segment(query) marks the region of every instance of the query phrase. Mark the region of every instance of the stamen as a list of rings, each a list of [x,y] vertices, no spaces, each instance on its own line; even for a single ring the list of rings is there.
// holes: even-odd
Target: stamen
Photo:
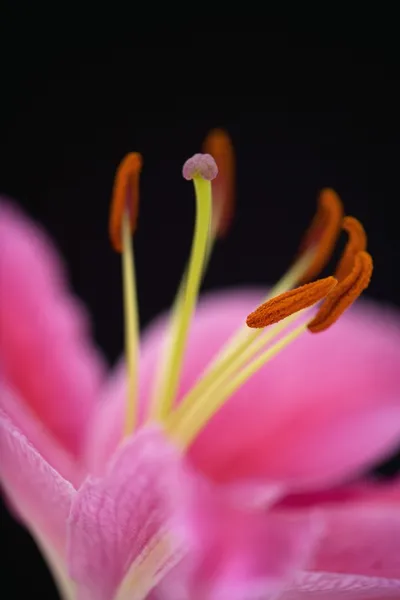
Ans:
[[[325,329],[339,317],[342,313],[360,294],[368,285],[372,271],[372,260],[369,254],[361,251],[356,257],[354,269],[348,277],[339,284],[333,276],[293,291],[294,304],[297,304],[299,292],[305,298],[312,297],[316,303],[321,297],[322,290],[328,295],[316,317],[307,323],[303,323],[294,329],[247,364],[243,363],[243,354],[228,378],[226,370],[220,379],[214,380],[214,384],[205,390],[203,395],[192,400],[176,410],[167,422],[167,428],[171,436],[184,448],[190,445],[193,440],[207,423],[231,396],[252,376],[283,349],[307,330],[318,331]],[[275,326],[278,330],[282,330],[286,322],[293,319],[298,313],[291,313],[287,319]],[[271,324],[270,311],[266,311],[265,324]],[[272,312],[276,317],[282,314],[274,305]],[[328,305],[328,313],[321,314],[324,305]],[[258,343],[254,342],[257,351],[261,349],[260,339]],[[281,302],[289,297],[284,294],[279,297]],[[307,302],[305,307],[301,302],[301,310],[311,305]],[[253,350],[250,355],[255,356]],[[263,310],[260,315],[264,317]]]
[[[368,253],[362,252],[357,254],[354,268],[351,274],[338,285],[335,278],[331,277],[306,285],[271,300],[252,313],[249,320],[257,326],[263,326],[282,321],[274,326],[278,332],[284,329],[285,325],[299,315],[296,310],[302,311],[326,296],[326,299],[316,317],[307,323],[303,323],[273,345],[257,356],[264,343],[263,339],[253,340],[252,346],[245,344],[232,353],[233,359],[222,369],[214,366],[214,371],[217,375],[204,390],[201,383],[196,387],[201,393],[189,394],[167,421],[167,428],[171,436],[184,447],[188,446],[229,397],[262,367],[285,347],[307,330],[321,331],[333,323],[368,285],[372,271],[372,259]],[[324,306],[329,307],[326,315],[322,310]],[[276,337],[274,331],[269,338]]]
[[[265,335],[262,329],[250,329],[245,325],[239,328],[224,345],[218,354],[210,363],[196,383],[186,395],[174,413],[175,418],[179,418],[180,413],[194,405],[197,400],[231,376],[239,366],[249,360],[269,341],[279,334],[280,330],[274,327]],[[269,293],[266,297],[265,302],[289,290],[304,278],[304,274],[315,261],[315,253],[319,251],[311,241],[309,247],[304,246],[303,251],[289,270]],[[326,212],[332,215],[334,221],[335,212],[342,214],[340,199],[332,192],[326,190],[320,196],[320,204],[326,207]],[[289,323],[290,317],[284,321],[285,328]],[[333,204],[338,204],[336,212]],[[261,340],[257,338],[262,334]]]
[[[326,298],[314,319],[309,323],[308,328],[312,333],[322,332],[332,325],[368,286],[370,281],[373,269],[373,263],[372,258],[369,253],[362,251],[355,256],[353,269],[347,277],[341,281],[331,293]]]
[[[134,430],[137,417],[137,402],[139,343],[139,323],[136,288],[134,254],[131,234],[135,229],[137,220],[139,199],[139,178],[142,162],[141,155],[137,153],[131,153],[125,157],[118,168],[116,173],[110,212],[110,235],[112,244],[115,250],[122,253],[123,286],[124,308],[125,346],[128,380],[128,384],[125,425],[125,434],[130,435]]]
[[[333,277],[328,277],[286,292],[269,300],[260,306],[247,317],[247,325],[251,328],[263,328],[278,322],[297,312],[313,305],[329,294],[329,292],[337,285],[337,280]]]
[[[342,227],[348,234],[349,238],[344,251],[338,265],[334,276],[340,281],[344,279],[351,271],[353,267],[355,258],[358,252],[365,251],[367,247],[367,238],[366,233],[361,223],[355,218],[347,215],[343,220]]]
[[[343,206],[341,200],[334,190],[326,188],[319,194],[317,212],[308,231],[307,231],[300,247],[300,254],[302,254],[311,248],[315,248],[315,255],[311,264],[301,278],[301,282],[304,283],[313,279],[318,275],[327,263],[332,253],[341,228],[343,213]]]
[[[138,153],[128,153],[121,162],[116,172],[112,197],[109,224],[109,232],[113,248],[118,252],[122,252],[122,234],[121,236],[123,215],[125,211],[128,211],[130,228],[131,233],[134,233],[136,226],[138,214],[139,198],[139,177],[142,166],[142,156]]]
[[[205,154],[196,154],[186,162],[183,168],[183,176],[187,179],[193,179],[196,197],[196,221],[195,230],[188,270],[183,293],[178,297],[173,316],[172,339],[170,339],[170,351],[162,374],[163,380],[159,392],[155,398],[152,412],[152,416],[156,419],[162,420],[169,413],[177,391],[181,367],[186,341],[198,294],[207,252],[212,211],[212,196],[211,181],[219,172],[212,156]]]
[[[212,236],[222,237],[226,235],[231,223],[234,211],[235,178],[234,174],[235,168],[235,160],[233,146],[231,141],[227,133],[220,129],[215,129],[208,134],[203,145],[203,150],[214,158],[218,167],[218,174],[212,183],[213,201]]]
[[[231,336],[211,362],[194,385],[182,400],[174,415],[184,407],[189,406],[198,398],[212,387],[221,382],[235,372],[238,367],[246,362],[281,332],[281,328],[275,327],[271,329],[266,333],[261,329],[249,329],[245,323]],[[282,278],[270,291],[265,298],[265,302],[270,299],[288,290],[295,284],[310,262],[312,253],[308,251],[296,261],[296,262]],[[290,324],[291,317],[284,320],[284,328]],[[264,334],[260,340],[260,334]]]

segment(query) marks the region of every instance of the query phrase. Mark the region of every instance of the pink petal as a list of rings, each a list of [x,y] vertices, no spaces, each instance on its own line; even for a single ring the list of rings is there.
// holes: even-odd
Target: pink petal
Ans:
[[[0,472],[0,479],[7,495],[31,532],[40,534],[62,558],[64,557],[67,519],[75,491],[72,485],[57,473],[42,457],[29,442],[26,438],[13,424],[4,411],[0,410],[0,453],[1,457]]]
[[[400,349],[400,331],[397,320],[380,323],[378,310],[375,321],[359,307],[348,313],[330,330],[319,336],[306,334],[277,357],[239,391],[201,433],[191,449],[191,456],[196,465],[215,479],[222,481],[257,475],[294,485],[319,485],[337,481],[378,460],[400,443],[400,373],[398,367],[398,353]],[[196,347],[198,354],[207,342],[208,323],[205,316],[203,324],[199,318]],[[194,370],[195,355],[193,350],[186,363]],[[207,319],[213,324],[213,316]]]
[[[291,516],[277,515],[270,516],[264,511],[238,510],[229,496],[200,477],[184,469],[180,456],[157,430],[142,430],[122,446],[103,479],[89,478],[78,493],[71,513],[69,555],[71,577],[78,583],[78,599],[111,600],[119,589],[118,598],[143,599],[154,588],[152,597],[167,600],[198,597],[205,600],[255,598],[272,598],[309,560],[311,550],[319,533],[319,523],[310,515]],[[134,590],[127,585],[122,595],[120,585],[132,579],[137,565],[144,559],[161,531],[169,531],[171,548],[135,582]]]
[[[200,434],[190,450],[190,456],[195,467],[213,480],[226,483],[234,483],[250,479],[291,485],[295,487],[333,485],[372,465],[394,449],[400,440],[400,371],[398,367],[400,344],[399,318],[398,313],[359,301],[355,308],[351,309],[328,331],[317,335],[305,334],[251,379],[233,396]],[[244,323],[246,316],[260,301],[260,293],[243,291],[238,293],[229,292],[210,296],[202,301],[191,331],[180,390],[180,397],[189,389],[212,357],[238,325]],[[98,467],[106,461],[118,442],[122,428],[126,384],[124,371],[121,366],[110,382],[95,422],[90,449],[92,464]],[[141,362],[141,410],[147,403],[154,378],[154,368],[160,353],[164,322],[160,318],[144,338]]]
[[[192,473],[193,492],[190,512],[193,535],[192,549],[186,560],[186,571],[184,561],[166,575],[155,590],[154,599],[173,600],[180,598],[198,598],[202,600],[253,600],[275,598],[278,593],[292,581],[296,574],[307,565],[321,531],[321,523],[318,517],[310,513],[294,515],[269,513],[264,510],[249,510],[236,507],[221,488],[213,485]]]
[[[279,597],[279,600],[397,600],[400,596],[400,579],[383,579],[383,578],[343,575],[335,573],[317,572],[304,572],[298,576],[296,582],[289,590]]]
[[[306,493],[291,494],[282,498],[277,505],[279,508],[289,509],[333,506],[337,506],[342,504],[351,505],[355,503],[362,503],[362,505],[389,505],[400,506],[400,476],[388,481],[382,481],[378,479],[369,479],[348,485]]]
[[[62,267],[54,249],[43,232],[34,224],[8,204],[0,203],[0,328],[1,332],[0,355],[0,366],[2,375],[57,438],[75,455],[79,454],[83,436],[98,392],[103,369],[101,361],[96,351],[89,342],[86,316],[80,304],[69,294]]]
[[[102,479],[88,478],[79,491],[73,506],[69,526],[69,559],[71,576],[78,583],[78,599],[110,600],[134,561],[142,562],[150,546],[166,532],[169,536],[169,549],[154,573],[154,586],[157,582],[157,573],[173,566],[187,550],[189,539],[186,521],[186,495],[187,491],[179,454],[157,430],[143,430],[123,445]],[[142,598],[141,586],[146,587],[146,581],[136,582],[135,597]]]
[[[278,593],[282,591],[306,565],[320,531],[318,521],[314,521],[312,517],[293,519],[282,514],[267,514],[259,511],[247,512],[234,509],[223,503],[217,511],[209,506],[207,512],[199,523],[202,529],[199,535],[203,548],[203,560],[200,564],[193,582],[192,592],[187,597],[194,598],[197,591],[199,598],[210,600],[252,600],[276,598]]]
[[[400,578],[400,505],[365,505],[361,503],[350,507],[327,508],[322,514],[324,519],[325,529],[318,552],[311,564],[310,570],[334,572],[345,574],[387,578]]]
[[[13,391],[0,381],[0,407],[7,415],[14,425],[18,423],[18,428],[22,431],[36,451],[42,456],[44,460],[60,474],[65,479],[77,487],[83,479],[84,473],[80,466],[49,432],[43,426],[32,411],[23,402],[14,391]]]
[[[331,499],[325,498],[321,508],[321,516],[324,520],[325,526],[318,549],[304,574],[299,576],[292,590],[283,596],[284,600],[294,600],[308,597],[318,593],[318,600],[372,599],[396,599],[400,597],[400,479],[392,483],[356,485],[340,494],[331,494]]]

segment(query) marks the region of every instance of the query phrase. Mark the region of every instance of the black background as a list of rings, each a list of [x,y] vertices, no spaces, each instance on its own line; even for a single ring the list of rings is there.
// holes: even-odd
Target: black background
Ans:
[[[120,258],[111,250],[107,235],[108,206],[115,168],[125,153],[134,149],[144,154],[139,229],[135,240],[141,317],[143,325],[171,302],[189,251],[193,226],[194,206],[191,186],[180,177],[183,161],[199,149],[204,136],[211,127],[222,126],[230,132],[236,148],[238,167],[238,207],[229,239],[217,246],[204,285],[205,289],[250,284],[265,284],[277,279],[288,266],[314,210],[317,191],[326,185],[336,188],[350,213],[360,218],[369,234],[369,248],[375,260],[375,272],[368,294],[375,299],[400,306],[399,266],[400,254],[399,227],[399,65],[389,29],[372,25],[339,32],[322,27],[319,34],[294,27],[265,25],[263,29],[205,29],[155,30],[142,31],[132,25],[130,44],[122,45],[117,27],[98,32],[94,24],[78,32],[53,26],[32,27],[28,13],[20,20],[17,10],[3,22],[1,138],[1,192],[17,200],[30,215],[42,222],[57,243],[70,269],[72,286],[91,309],[95,336],[111,363],[122,349]],[[2,536],[6,554],[1,583],[12,582],[12,599],[40,589],[42,598],[55,594],[45,568],[30,538],[2,511]]]

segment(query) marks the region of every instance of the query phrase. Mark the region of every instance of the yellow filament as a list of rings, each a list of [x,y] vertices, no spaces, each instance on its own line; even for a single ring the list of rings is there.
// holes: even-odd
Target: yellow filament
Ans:
[[[178,387],[181,367],[188,333],[195,307],[205,263],[209,256],[209,239],[212,205],[212,199],[211,182],[197,176],[193,179],[196,196],[196,224],[190,259],[187,274],[183,281],[174,306],[171,330],[169,337],[169,352],[166,358],[161,374],[162,380],[153,399],[152,417],[158,420],[163,420],[170,412]]]
[[[125,424],[125,435],[128,436],[134,431],[137,417],[137,395],[138,381],[139,337],[138,310],[137,301],[135,277],[134,254],[128,214],[125,211],[122,222],[122,242],[123,246],[122,253],[123,289],[124,304],[125,340],[126,357],[128,378],[128,385]]]
[[[297,285],[311,264],[315,256],[316,251],[315,248],[311,248],[303,253],[293,264],[272,289],[270,293],[265,297],[264,302],[271,298],[279,295],[289,290]]]
[[[152,392],[152,403],[153,407],[157,403],[157,399],[161,392],[161,387],[164,380],[168,364],[168,355],[171,345],[171,340],[176,339],[178,327],[180,322],[179,317],[180,312],[183,305],[188,273],[188,268],[186,268],[178,290],[178,292],[175,298],[168,326],[168,330],[163,345],[161,358],[158,365]],[[213,250],[216,239],[216,235],[211,231],[210,232],[207,249],[207,253],[203,267],[203,276],[205,272]]]
[[[202,396],[206,396],[229,381],[233,376],[265,347],[270,342],[276,337],[294,321],[300,317],[304,311],[299,311],[267,330],[257,330],[257,336],[252,335],[242,341],[225,360],[218,363],[214,369],[199,381],[199,383],[186,394],[177,408],[171,417],[170,424],[176,423],[187,413]]]
[[[304,332],[307,331],[307,323],[303,323],[292,331],[286,336],[279,340],[241,370],[233,377],[228,382],[210,390],[210,392],[191,406],[189,410],[185,411],[179,420],[171,419],[166,425],[171,437],[184,448],[190,445],[193,440],[229,397],[262,367],[273,358],[282,350]]]

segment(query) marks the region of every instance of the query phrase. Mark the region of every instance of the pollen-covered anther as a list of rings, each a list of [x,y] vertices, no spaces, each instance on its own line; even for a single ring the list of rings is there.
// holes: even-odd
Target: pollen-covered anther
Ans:
[[[264,303],[248,316],[246,322],[249,327],[254,328],[262,328],[276,323],[299,311],[309,307],[313,305],[327,296],[337,284],[337,280],[333,277],[327,277],[286,292]]]
[[[318,276],[329,260],[331,256],[341,229],[343,214],[343,206],[341,200],[334,190],[327,188],[321,191],[318,200],[318,207],[317,212],[309,228],[304,237],[300,247],[300,254],[314,248],[315,250],[315,255],[311,264],[300,280],[306,282],[311,280]]]
[[[197,153],[187,160],[184,164],[182,171],[183,177],[187,180],[191,180],[197,177],[210,181],[216,178],[218,172],[218,167],[213,157],[209,154],[205,154]]]
[[[346,231],[348,235],[348,240],[335,272],[335,276],[340,283],[353,269],[355,257],[358,253],[367,249],[367,236],[363,226],[357,219],[351,216],[346,216],[343,220],[342,229]]]
[[[118,167],[115,177],[111,203],[109,222],[109,233],[112,245],[115,250],[119,252],[123,251],[122,236],[122,221],[125,211],[128,214],[130,227],[132,234],[135,230],[138,216],[139,200],[139,177],[142,166],[142,158],[139,153],[133,152],[126,155]]]
[[[373,269],[373,262],[372,258],[368,252],[362,251],[355,256],[353,268],[349,275],[338,284],[334,290],[330,293],[322,304],[316,316],[308,325],[308,329],[313,333],[321,332],[325,330],[338,320],[343,313],[360,295],[368,286],[370,281]]]
[[[222,237],[226,235],[229,229],[234,214],[235,194],[235,158],[233,145],[229,136],[223,129],[213,129],[206,137],[203,144],[203,150],[214,158],[218,167],[218,175],[213,181],[212,185],[213,197],[213,220],[212,227],[214,232],[218,237]]]

